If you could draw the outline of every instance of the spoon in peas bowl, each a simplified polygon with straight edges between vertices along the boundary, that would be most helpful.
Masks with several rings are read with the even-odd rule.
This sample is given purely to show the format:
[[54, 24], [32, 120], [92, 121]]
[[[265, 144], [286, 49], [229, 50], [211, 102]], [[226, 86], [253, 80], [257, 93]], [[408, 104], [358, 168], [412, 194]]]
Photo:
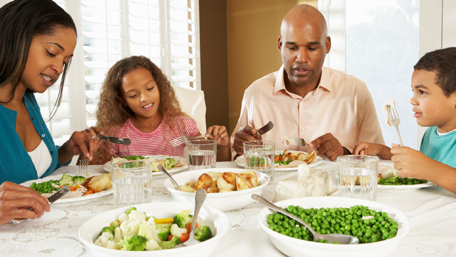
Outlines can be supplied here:
[[313, 235], [313, 241], [322, 240], [326, 240], [330, 243], [347, 244], [359, 244], [359, 239], [355, 237], [349, 235], [339, 234], [321, 234], [317, 233], [314, 229], [306, 223], [294, 215], [279, 207], [275, 205], [259, 195], [255, 194], [252, 194], [252, 198], [255, 202], [260, 204], [268, 208], [281, 213], [296, 221], [306, 227]]

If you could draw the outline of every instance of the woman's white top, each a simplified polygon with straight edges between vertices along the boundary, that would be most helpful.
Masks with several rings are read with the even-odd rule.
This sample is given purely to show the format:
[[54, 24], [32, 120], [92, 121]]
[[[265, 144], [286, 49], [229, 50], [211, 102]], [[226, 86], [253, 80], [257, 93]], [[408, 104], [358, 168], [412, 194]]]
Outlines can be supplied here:
[[31, 158], [34, 165], [37, 171], [38, 178], [39, 177], [40, 177], [47, 171], [50, 166], [52, 162], [52, 158], [46, 145], [44, 141], [42, 139], [41, 142], [38, 147], [34, 150], [28, 153]]

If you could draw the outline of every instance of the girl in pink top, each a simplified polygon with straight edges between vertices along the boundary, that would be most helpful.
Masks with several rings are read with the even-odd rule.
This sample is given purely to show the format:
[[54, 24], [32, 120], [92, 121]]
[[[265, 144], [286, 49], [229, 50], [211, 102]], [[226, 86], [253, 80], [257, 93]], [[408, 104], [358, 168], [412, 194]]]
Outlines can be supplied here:
[[[134, 56], [118, 61], [109, 71], [103, 85], [96, 115], [97, 119], [97, 126], [109, 136], [124, 138], [130, 138], [132, 143], [128, 146], [114, 144], [103, 141], [100, 149], [91, 164], [103, 164], [110, 160], [112, 156], [143, 155], [159, 155], [184, 156], [184, 144], [173, 148], [169, 142], [182, 135], [186, 135], [190, 137], [201, 135], [195, 121], [182, 112], [174, 91], [170, 83], [160, 69], [148, 58], [141, 56]], [[229, 136], [224, 126], [215, 125], [208, 128], [206, 136], [217, 141], [218, 146], [217, 161], [230, 160], [230, 151]]]

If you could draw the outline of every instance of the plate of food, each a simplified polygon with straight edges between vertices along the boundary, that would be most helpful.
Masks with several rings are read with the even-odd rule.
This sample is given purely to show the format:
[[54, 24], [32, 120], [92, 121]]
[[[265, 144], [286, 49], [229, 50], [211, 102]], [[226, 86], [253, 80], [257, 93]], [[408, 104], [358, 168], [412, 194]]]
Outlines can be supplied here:
[[435, 184], [426, 180], [423, 180], [411, 178], [399, 177], [397, 174], [397, 170], [393, 167], [389, 165], [383, 164], [379, 164], [378, 171], [378, 181], [377, 190], [416, 190], [429, 187], [435, 186]]
[[[307, 163], [311, 167], [317, 166], [321, 163], [323, 159], [316, 154], [316, 150], [310, 153], [299, 151], [277, 150], [275, 153], [275, 162], [274, 171], [292, 171], [297, 170], [298, 166], [303, 163]], [[245, 163], [244, 154], [235, 159], [235, 163], [240, 166], [245, 167]]]
[[[397, 171], [393, 166], [386, 164], [380, 163], [378, 166], [377, 187], [377, 190], [405, 190], [403, 191], [412, 190], [416, 190], [429, 187], [435, 186], [435, 184], [426, 180], [422, 180], [413, 178], [400, 177], [397, 175]], [[360, 185], [360, 177], [356, 177], [355, 182], [355, 189]]]
[[47, 197], [51, 195], [61, 187], [66, 185], [71, 187], [71, 191], [58, 200], [54, 203], [66, 203], [84, 201], [108, 195], [113, 193], [111, 175], [105, 173], [99, 175], [87, 177], [81, 176], [72, 176], [67, 174], [59, 175], [53, 175], [40, 179], [27, 181], [21, 184], [21, 185], [33, 188], [35, 191], [39, 192], [42, 196]]
[[164, 175], [158, 168], [158, 164], [162, 165], [169, 173], [173, 173], [187, 169], [187, 162], [186, 158], [178, 156], [156, 155], [152, 156], [148, 156], [132, 155], [134, 156], [116, 157], [111, 160], [111, 161], [104, 164], [104, 170], [110, 172], [110, 165], [123, 161], [128, 160], [144, 160], [149, 161], [152, 165], [152, 175]]

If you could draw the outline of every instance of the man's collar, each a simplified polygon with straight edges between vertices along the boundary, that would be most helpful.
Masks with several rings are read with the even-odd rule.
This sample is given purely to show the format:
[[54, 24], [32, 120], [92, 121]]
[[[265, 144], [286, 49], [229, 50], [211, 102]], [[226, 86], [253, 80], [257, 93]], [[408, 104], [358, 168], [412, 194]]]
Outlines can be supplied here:
[[[285, 78], [284, 80], [285, 72], [283, 64], [280, 69], [278, 71], [274, 87], [274, 94], [282, 90], [286, 93], [293, 97], [293, 96], [297, 95], [293, 93], [288, 91], [285, 86]], [[318, 85], [316, 89], [311, 92], [315, 92], [314, 93], [320, 89], [330, 92], [331, 92], [332, 86], [329, 80], [328, 72], [328, 68], [324, 67], [322, 67], [322, 73], [319, 84]]]

